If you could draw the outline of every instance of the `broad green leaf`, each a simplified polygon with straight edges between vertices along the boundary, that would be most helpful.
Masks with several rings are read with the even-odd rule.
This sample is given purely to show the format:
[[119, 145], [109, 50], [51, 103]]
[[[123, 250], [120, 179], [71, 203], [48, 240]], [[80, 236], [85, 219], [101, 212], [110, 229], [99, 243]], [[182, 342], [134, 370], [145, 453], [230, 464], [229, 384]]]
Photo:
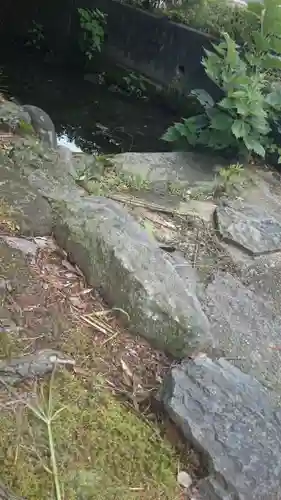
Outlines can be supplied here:
[[226, 42], [227, 50], [226, 58], [225, 59], [226, 63], [232, 66], [235, 66], [240, 58], [239, 55], [237, 48], [238, 47], [235, 42], [228, 34], [229, 33], [223, 33]]
[[174, 126], [174, 128], [179, 135], [184, 137], [185, 135], [186, 137], [187, 133], [188, 130], [185, 124], [183, 123], [175, 123]]
[[203, 89], [195, 89], [190, 92], [190, 95], [195, 96], [201, 105], [205, 108], [209, 108], [214, 106], [214, 101], [210, 94]]
[[233, 121], [232, 117], [225, 113], [216, 110], [216, 112], [212, 118], [211, 117], [210, 128], [220, 131], [228, 130], [232, 125]]
[[278, 34], [280, 29], [281, 19], [281, 6], [276, 3], [270, 7], [265, 9], [263, 18], [262, 23], [263, 31], [264, 35]]
[[235, 109], [236, 105], [236, 104], [235, 100], [227, 97], [224, 97], [218, 104], [218, 106], [224, 109], [230, 110]]
[[233, 75], [229, 78], [229, 83], [230, 87], [229, 88], [229, 93], [238, 89], [240, 90], [243, 86], [247, 85], [250, 79], [249, 78], [246, 74], [246, 65], [243, 63], [245, 67], [241, 68], [241, 70], [240, 72]]
[[250, 127], [245, 121], [241, 120], [235, 120], [231, 128], [233, 135], [237, 138], [244, 138], [249, 133]]
[[233, 98], [238, 99], [242, 99], [246, 97], [247, 97], [247, 93], [246, 90], [242, 89], [244, 90], [236, 90], [232, 92], [229, 93], [232, 99]]
[[266, 96], [265, 98], [265, 102], [269, 105], [273, 107], [281, 107], [281, 87], [280, 87], [278, 88], [277, 88]]
[[234, 146], [235, 144], [235, 139], [229, 130], [223, 131], [216, 131], [216, 133], [211, 133], [210, 135], [209, 142], [209, 146], [213, 148], [214, 149], [221, 150], [225, 149], [230, 146]]
[[273, 51], [277, 54], [272, 54], [273, 56], [277, 56], [278, 58], [278, 54], [280, 57], [281, 51], [281, 39], [279, 35], [279, 32], [281, 35], [281, 23], [278, 27], [277, 35], [275, 34], [274, 33], [271, 37], [270, 35], [268, 42], [270, 46], [270, 48], [269, 50]]
[[163, 140], [167, 142], [174, 142], [179, 140], [180, 139], [180, 135], [174, 127], [175, 126], [170, 126], [164, 134], [163, 133], [162, 140]]
[[189, 119], [184, 119], [183, 121], [186, 126], [190, 131], [195, 130], [202, 128], [204, 128], [207, 124], [208, 126], [208, 119], [206, 115], [205, 114], [201, 114], [193, 117], [187, 118]]
[[253, 32], [252, 36], [256, 47], [255, 47], [258, 52], [265, 52], [269, 50], [270, 48], [270, 43], [268, 39], [259, 32]]
[[264, 7], [262, 3], [260, 2], [249, 2], [247, 6], [247, 11], [252, 14], [259, 18], [261, 17], [262, 11]]
[[259, 133], [263, 135], [267, 135], [271, 130], [271, 126], [270, 128], [268, 121], [265, 118], [253, 116], [252, 116], [248, 118], [250, 126]]
[[219, 44], [212, 44], [213, 46], [214, 51], [221, 57], [224, 57], [226, 54], [226, 50], [227, 48], [225, 43], [223, 42]]
[[249, 112], [249, 107], [247, 103], [247, 102], [240, 100], [241, 101], [237, 101], [236, 105], [236, 109], [238, 114], [243, 116], [244, 117], [248, 116]]
[[248, 136], [243, 139], [246, 146], [249, 151], [251, 151], [255, 152], [258, 156], [265, 157], [265, 150], [261, 143], [255, 139], [252, 138]]
[[221, 58], [216, 55], [216, 54], [209, 52], [207, 57], [203, 58], [202, 60], [202, 64], [205, 69], [206, 74], [210, 77], [209, 78], [219, 85], [220, 84], [222, 67], [223, 62]]
[[272, 54], [265, 54], [267, 55], [263, 58], [262, 65], [263, 68], [268, 69], [281, 70], [281, 57], [275, 56]]

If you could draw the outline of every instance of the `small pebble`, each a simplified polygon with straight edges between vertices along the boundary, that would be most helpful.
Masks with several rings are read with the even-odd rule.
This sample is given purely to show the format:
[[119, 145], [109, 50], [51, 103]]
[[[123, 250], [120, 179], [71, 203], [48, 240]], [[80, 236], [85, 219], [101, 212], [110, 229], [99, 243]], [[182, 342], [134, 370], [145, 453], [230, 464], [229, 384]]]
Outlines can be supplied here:
[[183, 471], [179, 471], [178, 475], [177, 476], [177, 481], [180, 485], [181, 486], [187, 489], [192, 485], [192, 479], [190, 475], [187, 472]]

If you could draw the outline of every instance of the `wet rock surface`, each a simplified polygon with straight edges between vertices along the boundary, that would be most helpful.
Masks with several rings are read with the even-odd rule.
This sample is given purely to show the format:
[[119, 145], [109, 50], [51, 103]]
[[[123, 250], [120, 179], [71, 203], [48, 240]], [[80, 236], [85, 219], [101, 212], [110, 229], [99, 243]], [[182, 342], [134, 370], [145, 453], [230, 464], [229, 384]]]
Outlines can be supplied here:
[[258, 500], [277, 498], [280, 490], [281, 423], [276, 413], [271, 409], [270, 402], [262, 385], [251, 377], [243, 373], [224, 359], [213, 361], [205, 356], [199, 356], [192, 360], [183, 362], [179, 365], [173, 367], [163, 386], [162, 397], [165, 407], [171, 417], [179, 426], [188, 440], [193, 442], [196, 448], [200, 449], [205, 459], [210, 477], [204, 480], [198, 491], [209, 495], [202, 498], [233, 499], [245, 500], [254, 498]]

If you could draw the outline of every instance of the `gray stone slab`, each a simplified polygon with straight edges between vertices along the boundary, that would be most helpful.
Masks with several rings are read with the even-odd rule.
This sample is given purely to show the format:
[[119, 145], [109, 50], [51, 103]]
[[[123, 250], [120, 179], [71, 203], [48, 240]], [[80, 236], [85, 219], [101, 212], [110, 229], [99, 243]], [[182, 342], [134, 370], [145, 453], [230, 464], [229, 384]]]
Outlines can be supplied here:
[[190, 152], [165, 152], [163, 153], [123, 153], [115, 156], [112, 160], [115, 166], [119, 169], [134, 175], [138, 175], [152, 183], [163, 182], [178, 182], [182, 184], [193, 184], [202, 181], [208, 181], [213, 179], [217, 169], [224, 166], [224, 161], [220, 158], [207, 157], [198, 153]]
[[189, 289], [196, 295], [198, 292], [198, 290], [201, 290], [203, 285], [200, 282], [200, 280], [196, 270], [192, 265], [190, 261], [187, 260], [181, 252], [177, 251], [170, 254], [168, 253], [166, 254], [166, 258], [173, 266], [175, 270], [179, 276], [182, 280], [185, 286]]
[[[257, 257], [251, 262], [244, 262], [241, 274], [244, 284], [252, 291], [263, 300], [270, 303], [277, 315], [279, 315], [281, 311], [281, 253], [276, 253]], [[280, 339], [280, 347], [281, 345], [281, 337]]]
[[278, 499], [281, 492], [281, 425], [278, 415], [272, 408], [266, 392], [261, 384], [253, 378], [243, 373], [224, 359], [213, 361], [203, 354], [192, 360], [186, 361], [172, 368], [163, 385], [161, 395], [164, 405], [170, 416], [181, 429], [187, 439], [201, 453], [210, 476], [200, 486], [202, 497], [207, 500], [269, 500]]
[[[227, 273], [214, 276], [213, 281], [208, 285], [202, 298], [204, 310], [209, 319], [216, 347], [219, 347], [226, 356], [231, 358], [236, 365], [244, 371], [254, 376], [269, 388], [281, 393], [281, 351], [275, 348], [280, 345], [281, 319], [272, 306], [271, 301], [265, 297], [258, 296], [255, 292], [242, 284], [240, 280]], [[274, 391], [271, 398], [275, 399]]]
[[254, 255], [259, 255], [270, 252], [281, 250], [281, 221], [277, 219], [274, 215], [260, 206], [248, 204], [237, 200], [232, 202], [223, 203], [216, 208], [215, 214], [217, 226], [221, 236], [225, 241], [233, 243], [243, 248], [247, 252]]
[[107, 301], [115, 306], [124, 310], [129, 315], [129, 324], [132, 331], [145, 337], [158, 347], [179, 358], [195, 350], [205, 348], [212, 344], [208, 320], [203, 312], [193, 286], [193, 273], [189, 282], [183, 281], [172, 263], [167, 260], [164, 253], [147, 233], [117, 202], [101, 197], [88, 197], [64, 202], [53, 206], [56, 213], [54, 233], [57, 240], [83, 272], [89, 284], [100, 288]]

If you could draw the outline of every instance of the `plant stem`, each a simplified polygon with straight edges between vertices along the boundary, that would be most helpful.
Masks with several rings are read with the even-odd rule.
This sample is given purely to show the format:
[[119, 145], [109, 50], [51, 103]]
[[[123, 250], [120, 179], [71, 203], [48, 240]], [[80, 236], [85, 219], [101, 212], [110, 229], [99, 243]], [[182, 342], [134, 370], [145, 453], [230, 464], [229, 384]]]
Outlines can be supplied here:
[[51, 425], [51, 421], [49, 418], [46, 423], [47, 423], [48, 435], [50, 454], [51, 465], [54, 478], [55, 492], [56, 496], [56, 500], [62, 500], [61, 490], [60, 485], [58, 474], [58, 470], [55, 452], [54, 444]]

